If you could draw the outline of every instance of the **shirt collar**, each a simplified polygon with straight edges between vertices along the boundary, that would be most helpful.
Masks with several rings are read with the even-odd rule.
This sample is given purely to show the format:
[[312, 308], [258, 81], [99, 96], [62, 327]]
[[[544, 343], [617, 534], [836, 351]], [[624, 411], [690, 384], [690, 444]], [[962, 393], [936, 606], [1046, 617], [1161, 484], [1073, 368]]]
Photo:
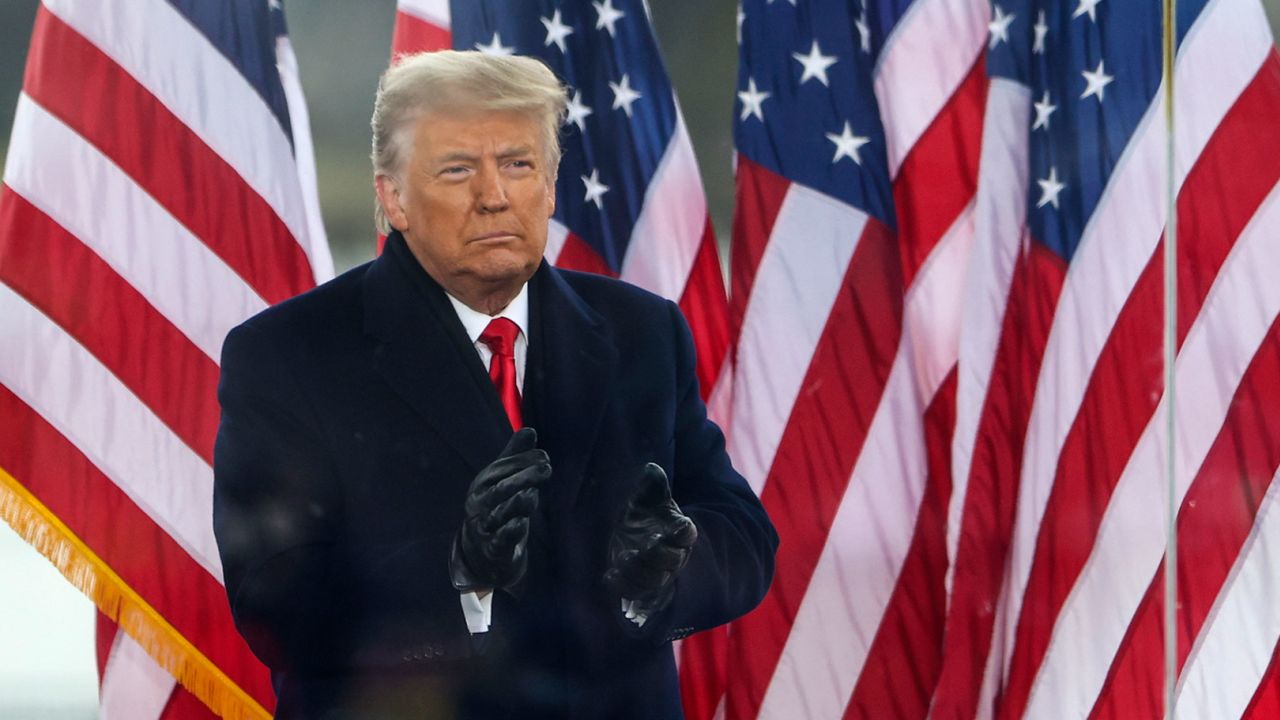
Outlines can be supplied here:
[[521, 288], [516, 297], [501, 311], [496, 315], [490, 316], [471, 308], [460, 301], [446, 291], [446, 295], [472, 343], [476, 343], [490, 322], [497, 317], [504, 317], [515, 323], [524, 337], [528, 338], [528, 283], [526, 282]]

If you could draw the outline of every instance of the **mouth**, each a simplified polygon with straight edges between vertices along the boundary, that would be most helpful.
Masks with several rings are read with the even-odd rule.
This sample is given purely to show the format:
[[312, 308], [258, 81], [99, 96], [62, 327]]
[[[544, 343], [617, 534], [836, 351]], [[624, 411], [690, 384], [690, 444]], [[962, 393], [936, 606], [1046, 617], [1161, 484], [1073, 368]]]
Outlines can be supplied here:
[[494, 242], [506, 242], [518, 240], [518, 236], [512, 233], [504, 231], [495, 231], [475, 236], [469, 241], [473, 243]]

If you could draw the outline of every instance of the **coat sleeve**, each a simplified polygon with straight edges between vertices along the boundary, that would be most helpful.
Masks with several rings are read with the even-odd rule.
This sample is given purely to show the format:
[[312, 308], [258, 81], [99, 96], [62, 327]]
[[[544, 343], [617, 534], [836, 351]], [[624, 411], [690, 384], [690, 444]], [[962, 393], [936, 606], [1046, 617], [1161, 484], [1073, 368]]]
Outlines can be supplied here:
[[223, 564], [225, 584], [236, 625], [260, 659], [276, 671], [339, 665], [348, 645], [341, 620], [351, 610], [349, 594], [343, 585], [335, 540], [343, 508], [321, 431], [286, 358], [280, 356], [264, 336], [246, 325], [231, 332], [224, 344], [218, 397], [223, 410], [214, 452], [214, 530]]
[[655, 639], [670, 640], [728, 622], [749, 612], [762, 600], [772, 581], [778, 536], [763, 507], [743, 477], [732, 467], [721, 430], [709, 419], [698, 388], [693, 338], [678, 306], [668, 303], [676, 339], [677, 389], [674, 471], [671, 478], [673, 498], [698, 527], [699, 536], [689, 560], [676, 580], [676, 594], [670, 607], [656, 618], [650, 618]]

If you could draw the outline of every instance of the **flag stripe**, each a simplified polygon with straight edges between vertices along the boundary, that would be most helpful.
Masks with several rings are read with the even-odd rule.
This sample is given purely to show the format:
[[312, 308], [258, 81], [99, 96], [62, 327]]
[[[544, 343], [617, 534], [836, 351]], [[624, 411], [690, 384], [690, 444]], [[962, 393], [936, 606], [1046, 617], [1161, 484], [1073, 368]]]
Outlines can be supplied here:
[[[832, 307], [815, 347], [804, 356], [813, 358], [794, 397], [794, 407], [779, 441], [760, 497], [784, 542], [780, 547], [773, 587], [758, 609], [740, 621], [730, 639], [730, 658], [741, 681], [729, 689], [727, 711], [731, 717], [754, 717], [777, 664], [799, 604], [811, 587], [809, 582], [822, 550], [889, 376], [901, 331], [900, 264], [894, 234], [874, 219], [868, 219], [852, 259], [834, 266], [846, 270], [834, 302], [803, 306]], [[822, 226], [810, 225], [810, 233], [782, 232], [784, 220], [780, 217], [771, 248], [803, 240], [809, 245], [805, 256], [812, 258], [813, 231]], [[780, 343], [796, 344], [781, 333], [767, 340], [771, 353], [780, 354]], [[801, 297], [796, 288], [788, 287], [786, 292], [767, 296], [780, 300], [782, 296]], [[773, 478], [808, 478], [808, 483], [773, 482]], [[736, 387], [737, 398], [749, 397], [751, 389]], [[763, 276], [757, 280], [756, 295], [767, 289]], [[807, 224], [819, 219], [812, 213], [806, 214]], [[794, 325], [797, 315], [781, 314]], [[774, 301], [770, 309], [777, 313], [780, 303]], [[807, 284], [813, 274], [800, 274]], [[759, 415], [750, 417], [759, 426]]]
[[[1054, 620], [1087, 557], [1105, 506], [1133, 448], [1156, 407], [1163, 383], [1160, 366], [1163, 338], [1162, 314], [1164, 265], [1161, 242], [1131, 292], [1098, 359], [1075, 422], [1065, 442], [1041, 526], [1034, 564], [1023, 600], [1008, 692], [1012, 716], [1018, 717], [1019, 702], [1048, 641]], [[1221, 125], [1190, 174], [1181, 194], [1178, 268], [1194, 268], [1200, 282], [1183, 282], [1179, 296], [1179, 315], [1194, 318], [1237, 235], [1280, 176], [1280, 137], [1251, 143], [1257, 110], [1280, 101], [1280, 91], [1269, 97], [1264, 84], [1251, 85]], [[1225, 167], [1236, 168], [1231, 197], [1205, 207], [1205, 198], [1217, 196], [1222, 177], [1215, 171]], [[1266, 161], [1249, 163], [1251, 153], [1259, 153]]]
[[[93, 45], [48, 12], [40, 12], [24, 89], [34, 100], [107, 156], [163, 207], [239, 274], [268, 302], [277, 302], [308, 288], [312, 275], [306, 254], [270, 206], [240, 179], [233, 169], [143, 87]], [[156, 162], [156, 148], [181, 155], [183, 163]]]
[[[4, 184], [84, 243], [208, 356], [217, 360], [224, 335], [245, 316], [265, 308], [267, 304], [222, 262], [97, 150], [23, 95], [16, 112], [13, 139], [24, 147], [43, 148], [38, 158], [33, 152], [14, 152], [7, 160]], [[154, 238], [168, 239], [158, 244]]]
[[[1070, 638], [1074, 641], [1051, 643], [1040, 666], [1027, 706], [1027, 715], [1047, 711], [1084, 715], [1093, 706], [1116, 651], [1164, 553], [1166, 535], [1163, 514], [1150, 512], [1151, 498], [1164, 497], [1168, 487], [1164, 458], [1166, 425], [1163, 416], [1167, 403], [1163, 399], [1117, 484], [1094, 543], [1092, 554], [1058, 617], [1053, 632], [1055, 638]], [[1231, 396], [1218, 388], [1235, 388], [1280, 309], [1280, 286], [1259, 282], [1259, 270], [1280, 263], [1280, 247], [1271, 241], [1280, 233], [1280, 191], [1271, 194], [1236, 243], [1184, 343], [1174, 368], [1177, 406], [1178, 441], [1175, 445], [1177, 476], [1176, 501], [1180, 504], [1191, 480], [1189, 471], [1200, 468], [1228, 412]]]
[[212, 469], [175, 435], [104, 366], [68, 334], [6, 286], [0, 284], [0, 315], [9, 321], [0, 327], [0, 345], [15, 349], [0, 368], [0, 381], [73, 443], [207, 571], [221, 582], [221, 565], [212, 531]]
[[1027, 136], [1024, 123], [1030, 112], [1030, 100], [1025, 86], [997, 77], [990, 80], [985, 110], [978, 192], [975, 197], [975, 242], [965, 281], [966, 291], [958, 349], [957, 406], [952, 458], [953, 491], [948, 514], [948, 586], [954, 571], [966, 494], [980, 419], [1003, 330], [1014, 331], [1006, 325], [1011, 284], [1023, 234], [1027, 177]]
[[[450, 27], [450, 0], [398, 0], [397, 7], [397, 13], [434, 26], [443, 31], [448, 32]], [[432, 46], [402, 45], [398, 44], [394, 47], [411, 47], [415, 51], [431, 49], [442, 49], [449, 46]]]
[[[401, 2], [393, 34], [392, 45], [393, 57], [398, 54], [430, 49], [447, 49], [451, 47], [452, 39], [448, 28], [422, 19], [405, 9], [405, 3]], [[410, 47], [414, 50], [404, 50]]]
[[705, 197], [688, 133], [682, 117], [677, 113], [675, 128], [645, 191], [644, 203], [635, 222], [621, 267], [620, 278], [669, 299], [677, 300], [683, 295], [691, 268], [698, 252], [707, 218]]
[[[1280, 448], [1270, 439], [1280, 435], [1280, 406], [1262, 399], [1280, 396], [1280, 327], [1274, 321], [1267, 338], [1242, 378], [1225, 423], [1189, 489], [1178, 517], [1179, 605], [1179, 668], [1184, 662], [1254, 524], [1260, 499], [1265, 497], [1273, 472], [1280, 464]], [[1150, 583], [1090, 716], [1101, 718], [1127, 718], [1159, 715], [1163, 711], [1164, 613], [1164, 572], [1161, 564]]]
[[1272, 657], [1270, 665], [1258, 687], [1257, 692], [1241, 720], [1265, 720], [1272, 718], [1280, 717], [1280, 642], [1278, 642]]
[[[894, 201], [899, 220], [899, 240], [903, 261], [904, 286], [910, 287], [919, 271], [959, 215], [972, 203], [976, 188], [981, 141], [983, 109], [986, 102], [987, 82], [984, 64], [980, 55], [939, 116], [921, 136], [919, 142], [908, 154], [894, 183]], [[959, 260], [958, 275], [967, 262], [967, 252]], [[959, 294], [948, 298], [947, 302], [958, 302]], [[956, 322], [947, 331], [954, 333], [959, 327]]]
[[[688, 281], [678, 304], [689, 324], [694, 340], [701, 397], [707, 402], [722, 372], [727, 354], [729, 338], [729, 323], [725, 306], [725, 294], [724, 279], [714, 232], [710, 218], [706, 216], [697, 255], [689, 271]], [[711, 420], [718, 421], [714, 413]]]
[[904, 161], [926, 132], [937, 132], [930, 127], [968, 75], [981, 51], [986, 35], [986, 26], [989, 9], [984, 2], [950, 2], [946, 0], [915, 0], [894, 27], [879, 58], [874, 80], [875, 93], [884, 127], [890, 177], [896, 177]]
[[734, 430], [728, 446], [735, 465], [758, 495], [761, 491], [815, 351], [828, 325], [828, 317], [838, 296], [850, 292], [845, 284], [851, 258], [866, 235], [867, 216], [842, 203], [800, 185], [792, 185], [775, 221], [773, 236], [760, 263], [738, 340], [734, 382], [735, 401], [730, 422]]
[[733, 251], [730, 255], [730, 292], [731, 344], [737, 346], [749, 299], [752, 295], [758, 270], [792, 183], [740, 153], [736, 155], [735, 196], [732, 238]]
[[[76, 527], [81, 540], [102, 550], [101, 558], [135, 591], [151, 600], [158, 613], [266, 708], [273, 696], [267, 671], [255, 659], [235, 629], [223, 587], [157, 525], [77, 447], [9, 389], [0, 386], [0, 423], [14, 431], [0, 434], [0, 466], [10, 470], [25, 486], [45, 500], [47, 506], [69, 525]], [[165, 567], [167, 575], [155, 572]]]
[[1195, 653], [1190, 657], [1178, 689], [1177, 718], [1240, 717], [1249, 708], [1272, 663], [1280, 636], [1280, 576], [1275, 572], [1280, 562], [1280, 478], [1279, 474], [1271, 479], [1270, 487], [1258, 511], [1256, 524], [1241, 554], [1225, 592]]
[[944, 527], [950, 484], [946, 447], [950, 440], [956, 376], [952, 371], [937, 392], [925, 415], [928, 467], [927, 482], [911, 543], [888, 605], [843, 716], [847, 718], [879, 718], [887, 715], [899, 718], [925, 718], [941, 665], [941, 642], [946, 606], [944, 571], [947, 563], [945, 537], [939, 530]]
[[[906, 297], [905, 324], [888, 382], [843, 495], [827, 539], [795, 618], [779, 665], [786, 670], [774, 676], [760, 712], [767, 717], [804, 702], [815, 717], [834, 717], [844, 712], [884, 615], [895, 611], [888, 605], [916, 535], [941, 532], [942, 524], [926, 528], [917, 523], [928, 477], [921, 398], [933, 398], [956, 361], [954, 333], [963, 265], [973, 238], [972, 212], [964, 212], [947, 233]], [[896, 598], [906, 604], [917, 589], [911, 586]], [[848, 568], [858, 568], [857, 579], [848, 577]], [[839, 644], [829, 643], [832, 636], [846, 639]], [[880, 478], [897, 477], [896, 482], [880, 482]], [[855, 429], [858, 423], [832, 426]]]
[[[24, 233], [0, 235], [0, 280], [72, 336], [101, 362], [205, 462], [211, 464], [219, 414], [216, 396], [219, 369], [215, 364], [147, 303], [141, 295], [82, 244], [15, 193], [0, 192], [0, 227], [23, 227]], [[73, 273], [80, 281], [74, 285], [61, 281], [65, 273]], [[41, 238], [39, 243], [25, 241], [33, 237]]]
[[307, 237], [305, 214], [289, 136], [252, 84], [184, 17], [165, 0], [133, 0], [123, 3], [102, 3], [84, 0], [43, 0], [44, 7], [119, 65], [239, 174], [248, 185], [270, 205], [299, 243]]
[[177, 684], [174, 678], [153, 660], [139, 644], [124, 632], [116, 632], [111, 648], [108, 662], [102, 674], [99, 696], [99, 720], [131, 720], [160, 718]]

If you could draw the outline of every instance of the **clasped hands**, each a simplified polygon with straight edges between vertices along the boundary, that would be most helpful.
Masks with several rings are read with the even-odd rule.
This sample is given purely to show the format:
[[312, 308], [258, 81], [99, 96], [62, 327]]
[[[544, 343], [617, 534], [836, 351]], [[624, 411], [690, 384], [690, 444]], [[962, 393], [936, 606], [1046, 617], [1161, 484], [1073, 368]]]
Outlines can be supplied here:
[[[536, 432], [531, 428], [518, 429], [496, 460], [484, 468], [471, 483], [464, 505], [464, 521], [453, 542], [450, 565], [452, 583], [461, 591], [484, 591], [496, 588], [512, 588], [522, 579], [527, 567], [527, 548], [530, 520], [538, 505], [540, 489], [552, 474], [548, 453], [536, 447]], [[660, 466], [650, 462], [641, 470], [640, 479], [610, 540], [604, 582], [622, 601], [624, 611], [637, 625], [669, 604], [675, 591], [675, 578], [688, 559], [697, 537], [697, 528], [673, 501], [666, 475]]]

